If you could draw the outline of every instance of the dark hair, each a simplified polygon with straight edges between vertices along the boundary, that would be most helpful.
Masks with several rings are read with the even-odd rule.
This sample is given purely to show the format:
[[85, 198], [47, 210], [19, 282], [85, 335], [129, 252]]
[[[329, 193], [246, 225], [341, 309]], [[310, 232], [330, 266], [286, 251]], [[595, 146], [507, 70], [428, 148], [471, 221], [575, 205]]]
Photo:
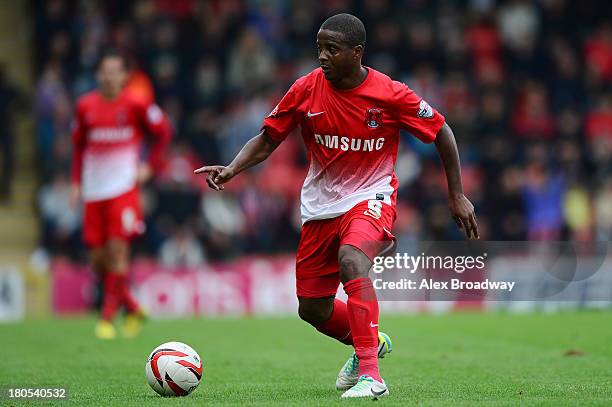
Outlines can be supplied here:
[[128, 69], [128, 61], [125, 55], [118, 50], [119, 49], [112, 48], [108, 48], [103, 50], [96, 64], [96, 69], [99, 69], [103, 61], [107, 58], [119, 58], [122, 60], [123, 66], [127, 71]]
[[366, 40], [366, 31], [364, 25], [360, 19], [353, 15], [345, 13], [341, 13], [330, 17], [323, 22], [321, 29], [342, 33], [349, 45], [354, 46], [360, 45], [365, 46]]

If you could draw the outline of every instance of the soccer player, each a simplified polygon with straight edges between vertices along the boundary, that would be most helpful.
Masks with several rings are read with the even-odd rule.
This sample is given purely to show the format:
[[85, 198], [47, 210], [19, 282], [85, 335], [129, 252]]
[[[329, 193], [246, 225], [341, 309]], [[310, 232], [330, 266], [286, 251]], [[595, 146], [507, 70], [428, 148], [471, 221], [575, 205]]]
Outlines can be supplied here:
[[[299, 302], [298, 315], [322, 333], [354, 347], [354, 352], [339, 373], [335, 387], [346, 390], [341, 397], [380, 397], [388, 394], [388, 389], [379, 372], [378, 357], [391, 350], [389, 336], [378, 332], [378, 305], [373, 286], [368, 274], [374, 258], [395, 242], [391, 230], [394, 221], [398, 182], [394, 172], [401, 129], [405, 129], [424, 143], [434, 142], [443, 163], [447, 178], [451, 216], [470, 239], [479, 237], [473, 206], [463, 193], [458, 152], [453, 134], [444, 117], [406, 86], [373, 69], [361, 65], [366, 39], [364, 24], [351, 14], [339, 14], [326, 19], [317, 34], [318, 59], [321, 66], [295, 82], [272, 112], [264, 120], [261, 132], [247, 143], [228, 166], [207, 166], [197, 169], [195, 173], [207, 173], [207, 183], [213, 189], [222, 190], [225, 183], [244, 170], [266, 159], [295, 127], [300, 125], [309, 160], [309, 168], [301, 193], [302, 230], [296, 258], [296, 285]], [[341, 281], [348, 298], [347, 304], [334, 298]]]
[[[157, 105], [144, 103], [123, 90], [128, 74], [124, 57], [115, 51], [108, 51], [101, 57], [97, 70], [99, 89], [83, 95], [77, 102], [73, 132], [72, 201], [74, 205], [81, 197], [84, 201], [83, 238], [90, 251], [90, 257], [93, 269], [103, 277], [103, 295], [101, 317], [95, 328], [95, 335], [103, 340], [116, 338], [116, 330], [112, 322], [119, 308], [124, 307], [127, 312], [123, 327], [124, 335], [130, 338], [138, 333], [144, 313], [129, 291], [127, 276], [129, 265], [130, 240], [144, 232], [144, 226], [139, 199], [139, 185], [149, 179], [154, 171], [162, 164], [163, 156], [172, 134], [168, 119]], [[139, 160], [145, 131], [153, 137], [147, 163]]]

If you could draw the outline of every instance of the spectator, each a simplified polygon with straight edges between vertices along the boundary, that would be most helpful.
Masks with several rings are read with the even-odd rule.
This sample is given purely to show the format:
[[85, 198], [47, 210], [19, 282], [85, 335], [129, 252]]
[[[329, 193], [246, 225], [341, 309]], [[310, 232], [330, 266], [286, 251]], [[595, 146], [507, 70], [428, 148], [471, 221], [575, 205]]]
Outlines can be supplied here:
[[79, 253], [82, 246], [80, 242], [80, 208], [73, 208], [70, 203], [70, 184], [67, 174], [62, 172], [58, 172], [53, 177], [50, 183], [40, 189], [38, 199], [38, 205], [42, 220], [42, 246], [50, 249], [52, 253], [61, 253], [74, 256]]
[[539, 28], [539, 19], [533, 2], [526, 0], [512, 0], [501, 7], [498, 12], [498, 17], [501, 37], [506, 46], [515, 51], [519, 51], [528, 43], [532, 43], [537, 39], [537, 35]]
[[549, 106], [547, 90], [540, 82], [530, 82], [525, 85], [519, 95], [515, 107], [513, 119], [513, 129], [517, 136], [521, 137], [544, 138], [548, 138], [553, 136], [555, 131], [554, 122]]
[[2, 123], [2, 130], [0, 130], [0, 203], [10, 202], [11, 198], [12, 183], [14, 168], [14, 149], [13, 114], [13, 107], [21, 98], [14, 85], [11, 84], [6, 77], [4, 67], [0, 64], [0, 123]]
[[586, 41], [584, 48], [587, 65], [589, 68], [590, 72], [599, 79], [608, 81], [612, 80], [612, 27], [609, 21], [604, 21], [597, 31]]
[[37, 132], [37, 136], [38, 154], [41, 165], [41, 174], [48, 174], [51, 170], [53, 160], [52, 151], [57, 136], [56, 119], [55, 115], [59, 105], [65, 106], [69, 102], [70, 98], [65, 84], [62, 77], [62, 73], [60, 65], [57, 61], [49, 61], [45, 68], [37, 85], [35, 100], [35, 117]]
[[612, 93], [608, 92], [599, 96], [596, 107], [588, 113], [585, 122], [585, 130], [587, 146], [596, 167], [596, 174], [600, 177], [604, 177], [612, 171]]
[[567, 189], [564, 197], [563, 204], [564, 218], [569, 236], [564, 236], [564, 238], [568, 238], [572, 240], [578, 240], [585, 241], [592, 240], [592, 223], [591, 202], [586, 188], [579, 184], [574, 184]]
[[525, 176], [525, 182], [523, 186], [523, 196], [526, 212], [527, 236], [529, 240], [560, 240], [563, 223], [562, 203], [565, 190], [564, 180], [562, 176], [550, 174], [546, 167], [541, 163], [534, 162], [528, 165]]
[[173, 235], [162, 244], [159, 258], [162, 264], [169, 267], [195, 267], [203, 263], [205, 259], [205, 255], [200, 244], [193, 233], [188, 226], [184, 225], [177, 229]]
[[[339, 0], [328, 2], [246, 2], [238, 0], [177, 2], [152, 0], [120, 2], [48, 0], [43, 7], [35, 7], [36, 78], [35, 105], [36, 132], [45, 203], [44, 224], [62, 198], [61, 175], [70, 154], [67, 136], [75, 97], [94, 86], [93, 64], [104, 45], [115, 45], [129, 55], [132, 69], [128, 91], [149, 101], [154, 99], [168, 111], [178, 135], [167, 158], [168, 168], [146, 189], [148, 236], [142, 247], [144, 253], [163, 259], [162, 251], [171, 253], [172, 263], [192, 264], [183, 247], [205, 247], [205, 257], [211, 259], [295, 249], [299, 226], [295, 214], [306, 162], [299, 134], [290, 135], [267, 163], [238, 178], [221, 195], [209, 194], [190, 172], [195, 163], [228, 162], [245, 142], [259, 131], [261, 123], [293, 81], [316, 67], [315, 33], [324, 17], [334, 12], [356, 11], [367, 25], [366, 64], [405, 81], [413, 89], [441, 111], [455, 130], [461, 149], [464, 178], [477, 207], [482, 235], [494, 239], [610, 239], [609, 209], [612, 162], [612, 27], [605, 13], [576, 16], [576, 6], [570, 1], [474, 0], [463, 2]], [[418, 239], [456, 239], [444, 200], [445, 181], [434, 149], [403, 137], [396, 165], [404, 207], [398, 207], [397, 235], [406, 242]], [[53, 252], [73, 245], [57, 244], [54, 233], [44, 232], [44, 242]], [[2, 187], [10, 177], [11, 154], [5, 153]], [[595, 0], [581, 0], [583, 9], [597, 9]], [[64, 231], [73, 227], [51, 215]], [[3, 150], [12, 149], [3, 137]]]
[[597, 240], [604, 241], [611, 241], [612, 239], [612, 176], [608, 176], [606, 180], [604, 181], [601, 189], [597, 193], [594, 200], [595, 212], [595, 221], [597, 237]]
[[239, 89], [249, 95], [256, 91], [261, 89], [272, 82], [274, 77], [274, 61], [268, 49], [256, 30], [252, 28], [247, 27], [242, 33], [238, 41], [232, 49], [229, 55], [228, 78], [229, 86], [233, 89], [237, 90]]

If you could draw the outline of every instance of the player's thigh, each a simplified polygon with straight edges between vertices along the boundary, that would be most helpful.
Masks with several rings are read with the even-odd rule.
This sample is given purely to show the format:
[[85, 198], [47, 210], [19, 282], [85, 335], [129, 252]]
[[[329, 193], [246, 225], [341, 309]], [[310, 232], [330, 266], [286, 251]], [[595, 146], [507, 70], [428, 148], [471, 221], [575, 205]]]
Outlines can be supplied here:
[[376, 257], [392, 251], [395, 244], [395, 238], [391, 232], [392, 226], [395, 219], [395, 211], [393, 207], [376, 200], [372, 200], [359, 203], [348, 212], [342, 216], [341, 220], [339, 236], [339, 242], [340, 246], [348, 245], [359, 250], [371, 261]]
[[83, 223], [82, 227], [83, 233], [83, 238], [84, 242], [91, 251], [99, 249], [101, 250], [106, 240], [106, 230], [105, 201], [96, 201], [94, 202], [87, 202], [84, 204], [83, 217]]
[[105, 259], [106, 261], [105, 266], [107, 271], [117, 273], [123, 273], [127, 271], [129, 264], [130, 248], [130, 244], [128, 240], [114, 237], [108, 240], [105, 245]]
[[318, 276], [296, 278], [296, 293], [299, 301], [307, 304], [310, 299], [318, 300], [324, 298], [335, 297], [340, 283], [340, 276], [337, 268], [335, 272]]
[[106, 231], [108, 240], [122, 240], [129, 241], [138, 236], [144, 234], [144, 225], [142, 212], [140, 202], [140, 198], [138, 189], [134, 189], [108, 201]]
[[332, 219], [318, 220], [306, 222], [302, 227], [300, 239], [296, 255], [296, 275], [297, 279], [306, 279], [314, 277], [318, 277], [338, 272], [337, 251], [339, 246], [338, 227], [338, 219]]

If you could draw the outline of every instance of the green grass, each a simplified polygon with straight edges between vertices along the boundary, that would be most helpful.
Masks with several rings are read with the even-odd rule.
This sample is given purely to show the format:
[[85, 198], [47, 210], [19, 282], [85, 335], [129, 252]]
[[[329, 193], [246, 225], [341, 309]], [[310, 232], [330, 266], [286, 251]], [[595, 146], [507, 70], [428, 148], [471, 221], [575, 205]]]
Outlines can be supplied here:
[[[68, 405], [162, 406], [189, 405], [350, 405], [373, 402], [369, 400], [341, 401], [334, 385], [337, 372], [350, 353], [350, 349], [318, 333], [296, 318], [279, 319], [215, 319], [150, 322], [138, 339], [101, 342], [92, 337], [94, 319], [60, 319], [0, 325], [0, 387], [68, 386], [71, 399], [55, 404]], [[421, 406], [559, 406], [612, 405], [612, 312], [577, 312], [573, 313], [517, 315], [499, 314], [454, 314], [438, 316], [388, 316], [381, 318], [381, 328], [392, 336], [395, 349], [381, 364], [382, 373], [390, 387], [391, 396], [377, 402], [381, 405]], [[182, 341], [194, 347], [205, 360], [204, 381], [192, 395], [180, 399], [163, 399], [149, 388], [144, 377], [144, 363], [149, 352], [160, 343], [172, 340]], [[46, 405], [39, 401], [9, 401], [8, 405]], [[584, 352], [583, 356], [564, 356], [569, 349]]]

